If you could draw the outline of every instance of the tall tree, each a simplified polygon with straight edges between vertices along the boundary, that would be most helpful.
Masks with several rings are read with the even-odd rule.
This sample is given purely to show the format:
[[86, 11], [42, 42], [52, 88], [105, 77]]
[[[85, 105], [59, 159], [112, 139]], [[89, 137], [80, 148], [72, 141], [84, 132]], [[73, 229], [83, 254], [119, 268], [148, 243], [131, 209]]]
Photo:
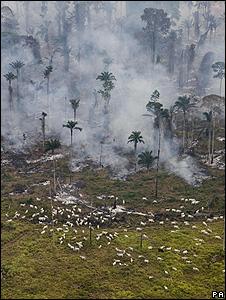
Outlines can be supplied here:
[[46, 67], [46, 70], [45, 68], [43, 75], [44, 73], [44, 79], [47, 79], [47, 98], [48, 112], [50, 118], [50, 105], [49, 101], [50, 87], [49, 89], [50, 83], [50, 74], [52, 73], [53, 69], [54, 68], [50, 65]]
[[215, 62], [212, 66], [213, 70], [215, 74], [213, 77], [214, 78], [219, 78], [220, 80], [220, 95], [221, 97], [222, 81], [224, 77], [225, 79], [225, 63], [223, 62]]
[[191, 98], [189, 96], [185, 95], [183, 96], [179, 96], [177, 101], [175, 103], [175, 108], [176, 108], [180, 111], [182, 111], [183, 115], [183, 137], [182, 141], [183, 151], [184, 153], [185, 147], [187, 127], [186, 124], [187, 118], [186, 120], [188, 110], [193, 107], [196, 106], [192, 103], [191, 102]]
[[210, 31], [210, 41], [212, 41], [212, 38], [214, 32], [214, 37], [216, 36], [216, 32], [218, 24], [216, 19], [215, 16], [211, 15], [209, 17], [209, 26], [208, 24]]
[[97, 76], [96, 80], [100, 80], [103, 84], [102, 83], [103, 89], [98, 91], [102, 96], [105, 102], [104, 105], [104, 111], [106, 115], [109, 111], [109, 106], [111, 95], [111, 93], [110, 93], [115, 86], [113, 82], [114, 81], [116, 81], [116, 79], [114, 75], [110, 72], [102, 72], [101, 74]]
[[61, 1], [63, 2], [62, 13], [62, 30], [63, 28], [62, 35], [63, 52], [64, 62], [64, 69], [67, 73], [69, 71], [70, 61], [70, 49], [68, 44], [69, 34], [71, 31], [72, 25], [70, 20], [67, 16], [68, 5], [67, 1]]
[[194, 19], [193, 26], [194, 24], [194, 31], [196, 39], [199, 39], [200, 33], [200, 26], [201, 28], [200, 21], [200, 17], [198, 9], [197, 11], [195, 11], [193, 15]]
[[169, 33], [168, 44], [168, 70], [169, 74], [173, 74], [174, 73], [174, 69], [176, 52], [176, 48], [177, 34], [175, 30], [171, 30], [170, 35]]
[[185, 19], [183, 23], [183, 25], [185, 29], [187, 32], [187, 40], [189, 43], [190, 36], [190, 32], [193, 25], [192, 19], [188, 19], [190, 18], [186, 19]]
[[202, 14], [205, 21], [205, 25], [206, 24], [205, 26], [207, 30], [209, 25], [209, 21], [211, 6], [211, 1], [200, 1], [203, 8], [203, 14]]
[[12, 72], [8, 72], [10, 73], [4, 74], [4, 76], [8, 82], [9, 84], [8, 88], [9, 92], [9, 105], [11, 111], [13, 108], [13, 94], [12, 81], [16, 79], [17, 78]]
[[19, 101], [20, 94], [19, 93], [19, 86], [20, 72], [21, 68], [25, 65], [22, 61], [15, 60], [17, 61], [10, 63], [10, 64], [13, 68], [14, 69], [16, 70], [17, 82], [17, 101]]
[[41, 17], [44, 18], [45, 18], [46, 15], [48, 11], [48, 1], [41, 1]]
[[[70, 60], [70, 54], [71, 50], [69, 46], [69, 36], [71, 32], [72, 26], [72, 16], [70, 15], [69, 8], [70, 1], [57, 1], [56, 4], [57, 16], [56, 16], [58, 31], [58, 36], [57, 41], [59, 46], [60, 46], [63, 57], [64, 63], [64, 68], [65, 72], [69, 72]], [[78, 1], [73, 1], [76, 2]]]
[[130, 142], [134, 143], [134, 149], [135, 165], [135, 172], [137, 168], [137, 157], [136, 159], [137, 147], [138, 143], [144, 143], [143, 138], [140, 131], [133, 131], [131, 135], [128, 138], [128, 142], [126, 143], [132, 143]]
[[[78, 44], [77, 50], [78, 54], [77, 55], [79, 74], [79, 79], [81, 75], [80, 61], [81, 61], [82, 38], [86, 27], [87, 18], [88, 19], [90, 18], [86, 16], [89, 15], [89, 9], [90, 3], [86, 3], [89, 1], [73, 1], [74, 7], [73, 11], [73, 15], [72, 22], [75, 27], [77, 34], [77, 46]], [[92, 2], [94, 1], [90, 1], [88, 2]]]
[[153, 101], [153, 95], [152, 93], [151, 99], [146, 106], [147, 111], [151, 113], [151, 114], [155, 116], [154, 123], [154, 128], [157, 129], [158, 133], [158, 141], [157, 160], [156, 172], [155, 191], [155, 196], [157, 199], [158, 195], [158, 181], [159, 163], [160, 159], [161, 141], [161, 131], [163, 126], [163, 122], [165, 118], [169, 118], [169, 114], [168, 109], [163, 109], [161, 102]]
[[[73, 148], [72, 149], [73, 137], [73, 131], [76, 130], [82, 131], [82, 128], [76, 126], [78, 123], [79, 122], [69, 121], [68, 120], [67, 124], [63, 124], [63, 127], [70, 129], [71, 145], [71, 160], [72, 158], [72, 150]], [[72, 177], [72, 173], [70, 170], [70, 185], [71, 183]]]
[[195, 56], [195, 44], [191, 44], [187, 49], [187, 82], [188, 84], [191, 69], [192, 69], [193, 64]]
[[[151, 113], [152, 114], [147, 116], [155, 117], [154, 120], [154, 128], [158, 130], [158, 138], [160, 141], [160, 134], [161, 136], [160, 129], [160, 122], [161, 110], [163, 105], [159, 102], [157, 101], [155, 97], [153, 97], [153, 96], [155, 92], [151, 95], [150, 100], [146, 106], [147, 111]], [[156, 145], [159, 144], [159, 140], [158, 142], [156, 137], [155, 136], [155, 141]], [[156, 91], [159, 93], [157, 90]], [[159, 99], [159, 94], [158, 97]]]
[[76, 126], [78, 123], [79, 122], [69, 121], [68, 120], [67, 124], [64, 124], [63, 127], [68, 128], [70, 129], [71, 143], [71, 147], [72, 149], [73, 135], [73, 131], [76, 130], [82, 131], [82, 128]]
[[25, 29], [27, 33], [29, 32], [30, 28], [30, 1], [23, 1], [25, 13]]
[[78, 98], [74, 99], [71, 99], [70, 101], [74, 114], [74, 123], [76, 120], [76, 113], [79, 106], [80, 99]]
[[148, 152], [150, 151], [146, 151], [142, 152], [142, 153], [138, 155], [138, 164], [143, 166], [146, 167], [148, 172], [149, 172], [149, 171], [157, 157], [155, 157], [152, 155], [152, 151]]
[[142, 21], [146, 22], [146, 26], [147, 27], [143, 28], [145, 39], [151, 50], [152, 63], [155, 64], [156, 62], [156, 52], [158, 52], [157, 46], [158, 44], [159, 39], [161, 36], [165, 36], [169, 31], [171, 25], [170, 20], [170, 19], [167, 15], [167, 14], [163, 9], [149, 8], [145, 8], [144, 11], [143, 15], [141, 17]]

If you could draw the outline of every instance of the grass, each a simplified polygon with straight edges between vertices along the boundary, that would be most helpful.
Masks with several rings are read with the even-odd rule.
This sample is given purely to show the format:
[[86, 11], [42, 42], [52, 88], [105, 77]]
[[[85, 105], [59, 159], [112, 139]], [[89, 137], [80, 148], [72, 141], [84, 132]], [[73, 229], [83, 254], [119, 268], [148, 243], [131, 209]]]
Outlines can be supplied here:
[[[81, 254], [86, 256], [87, 260], [83, 261], [80, 257], [66, 246], [57, 244], [53, 245], [49, 236], [41, 236], [37, 225], [15, 222], [17, 234], [28, 230], [29, 235], [23, 235], [17, 240], [12, 232], [3, 232], [3, 242], [7, 241], [1, 252], [4, 258], [3, 269], [7, 270], [2, 288], [2, 299], [9, 299], [81, 299], [86, 298], [99, 299], [114, 298], [112, 299], [132, 298], [136, 299], [159, 298], [166, 299], [170, 298], [197, 299], [210, 298], [212, 289], [222, 290], [224, 285], [224, 257], [222, 249], [222, 242], [208, 236], [204, 238], [199, 229], [204, 227], [201, 223], [197, 225], [198, 229], [185, 228], [177, 233], [172, 233], [170, 226], [160, 226], [156, 225], [145, 228], [145, 232], [149, 239], [144, 241], [143, 248], [139, 248], [140, 234], [133, 229], [128, 229], [128, 233], [118, 229], [111, 229], [112, 234], [115, 230], [120, 234], [108, 247], [102, 240], [103, 248], [98, 249], [99, 240], [94, 242], [91, 247], [87, 241]], [[130, 252], [134, 258], [133, 264], [128, 263], [128, 266], [112, 266], [113, 259], [117, 258], [115, 248], [125, 249], [130, 246], [135, 250]], [[181, 259], [181, 255], [171, 251], [160, 253], [157, 249], [163, 245], [182, 250], [186, 248], [192, 261], [191, 266]], [[217, 221], [209, 226], [215, 234], [222, 235], [222, 221]], [[195, 237], [204, 239], [205, 243], [197, 247], [194, 240]], [[138, 258], [138, 255], [143, 255], [149, 260], [149, 264], [144, 263], [142, 259]], [[199, 272], [192, 271], [192, 266], [198, 266]], [[147, 245], [152, 245], [154, 249], [148, 250]], [[159, 262], [155, 257], [160, 256], [163, 260]], [[213, 262], [213, 257], [217, 255], [217, 261]], [[171, 266], [177, 266], [177, 271], [173, 270]], [[164, 290], [164, 285], [168, 286], [168, 291]], [[169, 271], [169, 275], [164, 274], [165, 270]], [[80, 228], [78, 238], [82, 236]], [[147, 277], [153, 275], [153, 280]], [[86, 228], [84, 235], [88, 235]], [[126, 257], [124, 262], [129, 262]], [[197, 253], [197, 257], [192, 256]], [[126, 233], [128, 238], [124, 237]]]
[[[92, 245], [89, 244], [89, 232], [87, 227], [79, 226], [75, 241], [80, 241], [86, 236], [88, 240], [84, 240], [84, 246], [79, 253], [72, 251], [67, 245], [75, 234], [70, 230], [66, 235], [65, 241], [61, 246], [59, 242], [60, 232], [54, 231], [54, 235], [48, 231], [41, 235], [43, 225], [38, 224], [37, 218], [31, 219], [31, 215], [37, 210], [31, 207], [25, 220], [13, 219], [12, 223], [6, 220], [13, 218], [16, 211], [23, 215], [30, 204], [45, 208], [45, 214], [50, 215], [49, 187], [39, 184], [48, 180], [52, 180], [52, 161], [44, 163], [39, 163], [17, 167], [14, 163], [2, 167], [2, 217], [1, 221], [2, 229], [2, 299], [158, 299], [210, 299], [212, 290], [224, 290], [224, 254], [222, 248], [223, 239], [218, 240], [214, 236], [218, 235], [223, 238], [223, 220], [219, 219], [208, 224], [208, 228], [213, 231], [207, 236], [200, 232], [207, 229], [201, 219], [189, 221], [191, 225], [187, 226], [175, 215], [170, 217], [178, 220], [179, 232], [175, 230], [170, 220], [165, 220], [163, 226], [158, 222], [148, 223], [148, 217], [131, 215], [123, 216], [116, 216], [116, 220], [111, 225], [95, 229], [92, 233]], [[209, 178], [199, 187], [192, 187], [176, 176], [162, 169], [159, 173], [159, 195], [157, 203], [153, 203], [154, 198], [155, 171], [147, 172], [141, 171], [124, 181], [111, 179], [105, 169], [97, 170], [86, 168], [82, 171], [73, 174], [73, 182], [84, 181], [86, 185], [78, 192], [83, 194], [84, 199], [96, 206], [113, 205], [113, 199], [100, 200], [95, 197], [102, 194], [118, 196], [118, 206], [125, 200], [125, 208], [145, 212], [165, 213], [165, 208], [174, 208], [178, 209], [183, 205], [185, 214], [192, 213], [203, 206], [206, 214], [223, 214], [224, 206], [224, 171], [208, 168]], [[57, 161], [57, 176], [62, 178], [61, 183], [69, 183], [68, 157], [63, 158]], [[126, 250], [135, 260], [131, 263], [128, 256], [123, 257], [122, 261], [128, 265], [112, 265], [114, 259], [118, 259], [115, 247]], [[96, 234], [106, 230], [113, 235], [116, 230], [119, 234], [108, 246], [106, 238], [95, 240]], [[183, 255], [172, 250], [159, 252], [162, 245], [173, 249], [188, 250], [188, 257], [191, 263], [187, 263], [182, 259]], [[136, 229], [142, 221], [149, 224], [142, 231], [149, 237], [143, 241], [143, 249], [140, 248], [140, 234]], [[196, 205], [180, 201], [181, 197], [194, 198], [200, 202]], [[64, 216], [58, 217], [59, 226], [67, 220]], [[150, 263], [146, 263], [138, 255], [143, 255]], [[63, 205], [54, 201], [54, 207]], [[39, 158], [40, 154], [35, 153], [34, 159]], [[80, 255], [86, 256], [86, 260], [81, 260]], [[204, 242], [198, 242], [194, 239], [204, 239]], [[200, 271], [194, 271], [192, 267], [198, 267]], [[212, 204], [208, 209], [208, 203], [212, 199]], [[22, 193], [23, 189], [27, 189], [27, 193]], [[127, 247], [134, 247], [133, 252]], [[156, 257], [160, 257], [164, 260], [159, 261]], [[22, 202], [27, 206], [21, 207]], [[84, 214], [86, 209], [81, 207]], [[149, 200], [142, 200], [144, 196]], [[193, 230], [192, 225], [198, 227]], [[153, 249], [148, 249], [149, 244]], [[174, 265], [178, 270], [173, 270]], [[75, 190], [72, 194], [77, 195]], [[168, 290], [163, 289], [166, 285]]]

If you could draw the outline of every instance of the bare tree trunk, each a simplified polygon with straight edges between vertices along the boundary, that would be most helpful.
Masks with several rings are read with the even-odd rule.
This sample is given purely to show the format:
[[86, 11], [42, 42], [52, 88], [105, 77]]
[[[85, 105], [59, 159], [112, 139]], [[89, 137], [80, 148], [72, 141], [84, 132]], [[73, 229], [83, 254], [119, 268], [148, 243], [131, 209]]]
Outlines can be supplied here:
[[43, 140], [43, 151], [45, 151], [45, 117], [43, 117], [42, 122], [42, 126]]
[[47, 78], [47, 96], [49, 96], [49, 75]]
[[221, 95], [222, 83], [222, 78], [220, 78], [220, 97]]
[[67, 119], [67, 109], [66, 100], [67, 98], [65, 96], [65, 119]]
[[56, 193], [56, 167], [54, 157], [53, 159], [53, 185], [54, 193]]
[[191, 142], [195, 141], [194, 140], [194, 126], [195, 122], [193, 116], [191, 122], [192, 123], [191, 126], [192, 126], [191, 131]]
[[212, 128], [212, 142], [211, 157], [211, 164], [213, 164], [214, 153], [215, 139], [215, 124], [214, 113], [212, 116], [213, 127]]
[[73, 130], [71, 128], [71, 150], [72, 148], [73, 136]]
[[211, 145], [212, 143], [211, 138], [212, 134], [211, 129], [211, 123], [209, 123], [209, 130], [208, 128], [209, 132], [208, 131], [209, 138], [208, 145], [208, 149], [209, 163], [211, 163]]
[[183, 148], [183, 154], [185, 150], [185, 142], [186, 128], [186, 116], [184, 112], [184, 116], [183, 120], [184, 118], [183, 123], [183, 138], [182, 142]]
[[223, 252], [225, 249], [225, 216], [224, 218], [224, 230], [223, 243]]
[[76, 120], [76, 109], [74, 109], [74, 123]]
[[152, 62], [154, 66], [155, 62], [155, 58], [156, 46], [155, 42], [156, 44], [155, 38], [156, 40], [155, 36], [155, 32], [153, 30], [152, 36], [153, 34], [153, 38], [152, 53]]
[[[71, 149], [70, 153], [71, 151], [70, 156], [71, 156], [70, 159], [72, 162], [72, 149], [73, 135], [73, 131], [71, 128]], [[70, 185], [72, 181], [72, 173], [70, 168]]]
[[53, 248], [55, 244], [54, 243], [54, 223], [53, 208], [52, 194], [51, 191], [51, 183], [50, 186], [50, 192], [49, 190], [50, 195], [51, 207], [51, 217], [52, 229], [53, 229], [52, 234], [52, 238]]
[[13, 89], [12, 88], [10, 80], [9, 83], [9, 89], [8, 87], [9, 91], [9, 103], [10, 111], [14, 110], [13, 109]]
[[63, 41], [63, 49], [64, 65], [64, 69], [67, 73], [69, 71], [70, 57], [69, 55], [70, 51], [68, 45], [68, 29], [67, 25], [66, 12], [67, 8], [66, 5], [66, 1], [61, 2], [64, 3], [62, 9], [62, 19], [63, 33], [62, 37]]
[[161, 143], [160, 145], [161, 137], [161, 129], [159, 124], [159, 136], [158, 147], [157, 162], [156, 173], [155, 188], [155, 196], [157, 200], [158, 194], [158, 175], [159, 167], [160, 151], [160, 147]]
[[103, 144], [101, 142], [100, 147], [100, 166], [102, 166], [102, 150]]
[[135, 164], [135, 173], [137, 169], [137, 160], [136, 155], [137, 149], [137, 145], [135, 142], [134, 146], [134, 150]]

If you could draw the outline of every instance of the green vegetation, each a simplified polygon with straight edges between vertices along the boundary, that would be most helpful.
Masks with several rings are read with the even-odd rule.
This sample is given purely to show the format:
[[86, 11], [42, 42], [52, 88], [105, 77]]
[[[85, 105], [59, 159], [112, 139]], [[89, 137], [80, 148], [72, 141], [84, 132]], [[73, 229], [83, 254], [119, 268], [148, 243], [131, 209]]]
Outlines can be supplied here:
[[[128, 298], [140, 299], [155, 298], [170, 299], [168, 298], [209, 299], [213, 289], [224, 290], [224, 255], [222, 250], [222, 241], [207, 237], [200, 247], [196, 247], [194, 238], [203, 238], [198, 231], [190, 228], [185, 228], [178, 233], [170, 232], [169, 226], [152, 226], [144, 230], [149, 239], [144, 241], [143, 248], [139, 250], [139, 234], [132, 229], [128, 229], [127, 238], [122, 229], [116, 229], [120, 236], [109, 246], [105, 245], [99, 250], [96, 240], [91, 246], [87, 243], [81, 253], [88, 259], [82, 260], [78, 254], [69, 249], [66, 245], [52, 245], [49, 235], [41, 236], [37, 225], [15, 222], [15, 229], [11, 230], [3, 229], [2, 241], [4, 245], [2, 253], [4, 258], [3, 269], [5, 273], [2, 283], [2, 299], [54, 299], [97, 298], [102, 299], [111, 298], [115, 299]], [[133, 264], [129, 262], [127, 256], [123, 261], [127, 262], [127, 266], [112, 265], [113, 259], [117, 258], [115, 248], [125, 249], [130, 246], [135, 250], [129, 251], [134, 259]], [[189, 259], [193, 262], [189, 264], [182, 260], [179, 254], [172, 251], [158, 252], [158, 248], [163, 245], [177, 249], [187, 249]], [[216, 222], [211, 225], [212, 230], [217, 234], [222, 235], [222, 222]], [[138, 258], [139, 254], [144, 256], [150, 263], [144, 263], [143, 259]], [[198, 266], [199, 271], [193, 271], [192, 266]], [[201, 224], [196, 224], [198, 228], [204, 228]], [[163, 260], [159, 261], [155, 258], [160, 256]], [[153, 245], [153, 249], [148, 249], [149, 245]], [[82, 237], [81, 228], [78, 235]], [[88, 236], [88, 231], [86, 230], [84, 236]], [[164, 290], [164, 286], [168, 286], [168, 290]], [[114, 233], [114, 228], [109, 231]], [[170, 273], [165, 275], [164, 271]], [[154, 277], [149, 279], [149, 275]]]
[[[223, 238], [223, 220], [219, 219], [207, 224], [212, 231], [211, 235], [205, 235], [200, 231], [208, 228], [199, 220], [189, 220], [189, 226], [184, 225], [183, 220], [178, 220], [179, 231], [175, 230], [170, 220], [161, 225], [158, 220], [150, 224], [147, 217], [136, 215], [118, 216], [114, 222], [98, 229], [94, 227], [92, 234], [92, 244], [89, 243], [89, 228], [82, 226], [77, 227], [76, 241], [81, 241], [85, 236], [84, 246], [79, 252], [75, 252], [67, 246], [74, 234], [72, 230], [67, 233], [65, 241], [61, 246], [59, 242], [60, 233], [54, 229], [54, 234], [48, 231], [41, 235], [43, 225], [38, 224], [37, 219], [30, 220], [32, 211], [25, 220], [13, 219], [15, 211], [23, 215], [26, 208], [20, 205], [43, 207], [46, 215], [51, 215], [51, 205], [48, 199], [49, 187], [38, 183], [50, 180], [52, 183], [51, 160], [44, 163], [39, 162], [24, 167], [24, 172], [18, 171], [14, 164], [3, 166], [2, 182], [5, 186], [2, 195], [2, 277], [2, 299], [9, 299], [49, 299], [54, 298], [73, 299], [98, 298], [102, 299], [111, 298], [115, 299], [126, 298], [138, 299], [157, 298], [165, 299], [172, 298], [204, 298], [208, 299], [212, 290], [222, 290], [224, 286], [224, 254], [222, 248]], [[148, 175], [146, 171], [139, 171], [125, 181], [111, 179], [105, 169], [95, 170], [88, 167], [79, 172], [73, 174], [72, 182], [84, 181], [86, 185], [80, 190], [84, 198], [95, 206], [113, 205], [113, 199], [100, 200], [95, 197], [102, 194], [109, 195], [114, 195], [118, 197], [117, 205], [121, 205], [124, 199], [126, 208], [144, 212], [164, 213], [166, 208], [174, 208], [179, 209], [181, 205], [185, 206], [184, 212], [192, 214], [197, 208], [204, 207], [203, 213], [221, 214], [224, 209], [224, 172], [216, 169], [209, 169], [210, 177], [199, 187], [191, 187], [181, 179], [165, 171], [161, 168], [159, 172], [159, 200], [154, 204], [155, 178], [155, 172], [151, 169]], [[56, 175], [66, 179], [70, 173], [68, 167], [68, 157], [56, 160]], [[125, 250], [134, 257], [131, 264], [129, 255], [120, 260], [128, 265], [113, 265], [114, 259], [118, 259], [116, 248]], [[113, 234], [117, 231], [118, 237], [113, 239], [109, 246], [107, 238], [96, 240], [95, 236], [103, 231]], [[142, 232], [148, 237], [144, 239], [142, 249], [140, 249], [140, 232], [136, 230], [141, 221], [147, 223]], [[197, 206], [180, 201], [181, 197], [191, 197], [201, 202]], [[172, 249], [188, 250], [187, 256], [191, 263], [186, 263], [181, 253], [177, 253]], [[164, 245], [172, 250], [162, 252], [158, 250]], [[28, 168], [37, 169], [40, 171], [27, 174]], [[29, 194], [18, 192], [10, 193], [25, 188]], [[58, 217], [60, 224], [65, 223], [65, 219]], [[54, 201], [53, 207], [64, 205]], [[196, 239], [204, 239], [198, 245]], [[128, 247], [132, 247], [134, 251], [130, 251]], [[157, 260], [158, 256], [164, 260]], [[214, 237], [220, 236], [221, 240]], [[191, 228], [194, 224], [197, 228]], [[192, 269], [197, 267], [199, 271]], [[83, 212], [87, 209], [82, 207]], [[87, 259], [82, 259], [80, 255]]]

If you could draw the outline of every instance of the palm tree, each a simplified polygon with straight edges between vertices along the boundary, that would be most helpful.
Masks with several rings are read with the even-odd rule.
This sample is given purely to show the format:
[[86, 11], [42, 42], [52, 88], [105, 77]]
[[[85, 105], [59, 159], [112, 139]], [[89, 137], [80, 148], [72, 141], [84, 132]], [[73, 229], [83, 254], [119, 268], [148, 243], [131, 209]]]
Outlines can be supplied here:
[[76, 113], [79, 106], [80, 99], [78, 97], [77, 99], [73, 99], [69, 100], [72, 106], [74, 113], [74, 123], [76, 120]]
[[11, 86], [13, 79], [14, 81], [17, 77], [11, 72], [7, 72], [9, 73], [3, 75], [9, 83], [8, 89], [9, 91], [9, 100], [10, 110], [12, 110], [13, 106], [13, 93], [12, 84]]
[[107, 81], [111, 81], [116, 80], [115, 76], [110, 72], [102, 72], [101, 74], [97, 76], [96, 80], [100, 80], [105, 82]]
[[[147, 111], [151, 112], [155, 117], [154, 122], [154, 126], [158, 131], [158, 143], [157, 160], [156, 173], [155, 192], [155, 196], [157, 199], [158, 195], [158, 179], [159, 163], [160, 159], [161, 141], [161, 125], [165, 124], [164, 120], [165, 122], [166, 120], [166, 124], [169, 124], [170, 120], [170, 114], [168, 109], [165, 109], [161, 106], [164, 106], [159, 102], [156, 101], [159, 99], [159, 93], [157, 94], [156, 92], [157, 90], [152, 94], [151, 99], [146, 106]], [[170, 126], [168, 125], [164, 127], [168, 130]], [[156, 93], [157, 97], [155, 100], [155, 96], [153, 99], [154, 94]]]
[[21, 61], [16, 60], [15, 62], [10, 63], [10, 64], [13, 68], [14, 69], [16, 70], [17, 78], [17, 101], [19, 101], [19, 84], [20, 74], [20, 70], [25, 64]]
[[[72, 158], [72, 148], [73, 130], [77, 130], [82, 131], [82, 128], [75, 126], [79, 123], [77, 121], [73, 122], [75, 121], [68, 121], [67, 124], [64, 124], [63, 127], [68, 128], [70, 129], [71, 139], [71, 160]], [[71, 175], [71, 171], [70, 174], [70, 183], [71, 185], [71, 180], [72, 176]]]
[[110, 100], [111, 94], [110, 95], [111, 90], [115, 87], [113, 81], [116, 80], [115, 76], [110, 72], [102, 72], [101, 74], [97, 76], [96, 80], [101, 80], [99, 81], [103, 82], [103, 90], [99, 90], [98, 93], [100, 93], [105, 101], [105, 103], [104, 110], [107, 115], [108, 111], [108, 108]]
[[61, 145], [60, 141], [57, 139], [50, 139], [50, 140], [45, 142], [45, 151], [51, 151], [52, 153], [53, 155], [55, 150], [55, 149], [59, 148]]
[[67, 124], [65, 124], [62, 126], [70, 129], [71, 137], [71, 146], [72, 148], [73, 134], [73, 130], [77, 130], [82, 131], [82, 128], [78, 127], [75, 126], [79, 123], [76, 121], [77, 122], [72, 121], [68, 121]]
[[152, 151], [148, 152], [150, 151], [146, 151], [142, 152], [142, 153], [138, 155], [139, 161], [138, 159], [138, 164], [146, 167], [148, 172], [149, 172], [150, 167], [152, 166], [154, 162], [157, 157], [152, 156]]
[[141, 135], [141, 131], [132, 131], [132, 134], [128, 137], [128, 141], [127, 143], [133, 142], [134, 144], [134, 148], [135, 164], [135, 170], [136, 172], [137, 163], [136, 159], [137, 145], [139, 143], [144, 143], [143, 138]]
[[[148, 116], [155, 116], [154, 122], [154, 126], [157, 130], [158, 128], [158, 145], [160, 142], [160, 137], [161, 133], [160, 124], [160, 119], [162, 108], [163, 105], [161, 103], [154, 101], [149, 101], [147, 105], [146, 106], [147, 111], [151, 113], [152, 114]], [[152, 100], [152, 97], [151, 98]]]
[[50, 75], [53, 70], [53, 68], [50, 64], [49, 66], [47, 66], [43, 73], [44, 75], [44, 79], [47, 79], [47, 102], [48, 108], [49, 120], [50, 122], [50, 110], [49, 95], [49, 91], [50, 79]]
[[47, 113], [43, 112], [42, 113], [42, 117], [38, 119], [42, 122], [41, 123], [43, 138], [43, 148], [45, 151], [45, 119], [47, 115]]
[[[51, 151], [53, 155], [54, 154], [54, 150], [59, 148], [61, 145], [60, 141], [57, 139], [51, 139], [48, 141], [46, 141], [45, 146], [45, 151]], [[53, 157], [53, 168], [54, 166], [53, 173], [53, 183], [54, 191], [56, 194], [56, 166], [54, 156]]]
[[196, 105], [193, 103], [191, 103], [191, 98], [189, 96], [185, 95], [183, 96], [179, 96], [177, 101], [176, 101], [174, 106], [179, 110], [181, 110], [183, 113], [183, 142], [182, 140], [183, 148], [183, 153], [185, 149], [185, 145], [186, 129], [186, 114], [190, 108], [194, 107]]
[[210, 112], [204, 112], [203, 114], [206, 118], [207, 124], [208, 124], [207, 128], [208, 138], [208, 151], [209, 163], [211, 163], [211, 157], [212, 149], [211, 151], [212, 145], [212, 140], [213, 136], [212, 127], [212, 111], [208, 111]]

